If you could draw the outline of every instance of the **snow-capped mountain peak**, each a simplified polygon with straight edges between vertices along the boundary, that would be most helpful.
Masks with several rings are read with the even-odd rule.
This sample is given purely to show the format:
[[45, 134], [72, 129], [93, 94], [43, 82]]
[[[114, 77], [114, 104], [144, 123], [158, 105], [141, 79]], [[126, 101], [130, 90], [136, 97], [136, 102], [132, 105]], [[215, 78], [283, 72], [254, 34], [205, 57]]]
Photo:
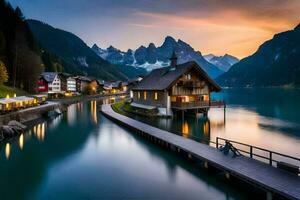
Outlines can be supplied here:
[[97, 45], [93, 45], [92, 49], [101, 57], [107, 60], [112, 63], [117, 64], [127, 65], [139, 67], [142, 67], [149, 71], [158, 68], [168, 66], [170, 62], [169, 59], [173, 51], [175, 51], [178, 58], [178, 64], [190, 61], [196, 61], [212, 78], [216, 77], [224, 72], [224, 70], [221, 70], [213, 64], [206, 60], [199, 51], [195, 51], [192, 46], [180, 39], [176, 41], [173, 37], [167, 36], [161, 46], [156, 47], [154, 43], [151, 43], [147, 46], [141, 46], [134, 50], [129, 49], [128, 51], [124, 52], [112, 46], [106, 49], [100, 49]]
[[213, 64], [221, 70], [225, 72], [227, 72], [231, 67], [233, 65], [238, 62], [239, 62], [239, 59], [231, 55], [227, 54], [226, 54], [223, 56], [217, 56], [213, 54], [208, 54], [203, 57], [207, 60], [207, 61]]

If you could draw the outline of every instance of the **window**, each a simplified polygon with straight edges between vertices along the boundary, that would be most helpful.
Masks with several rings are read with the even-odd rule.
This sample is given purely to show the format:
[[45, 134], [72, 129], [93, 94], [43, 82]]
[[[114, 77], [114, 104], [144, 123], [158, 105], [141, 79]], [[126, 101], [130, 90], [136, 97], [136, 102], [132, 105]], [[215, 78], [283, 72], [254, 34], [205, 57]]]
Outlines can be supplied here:
[[188, 74], [187, 77], [188, 80], [191, 80], [191, 74]]
[[209, 95], [203, 95], [202, 98], [203, 101], [209, 101]]
[[185, 77], [187, 80], [191, 80], [191, 74], [186, 74]]
[[147, 98], [147, 93], [148, 92], [144, 91], [144, 100], [148, 99]]
[[158, 93], [156, 91], [154, 94], [154, 99], [157, 100], [158, 98]]
[[140, 99], [141, 95], [139, 91], [138, 94], [138, 99]]

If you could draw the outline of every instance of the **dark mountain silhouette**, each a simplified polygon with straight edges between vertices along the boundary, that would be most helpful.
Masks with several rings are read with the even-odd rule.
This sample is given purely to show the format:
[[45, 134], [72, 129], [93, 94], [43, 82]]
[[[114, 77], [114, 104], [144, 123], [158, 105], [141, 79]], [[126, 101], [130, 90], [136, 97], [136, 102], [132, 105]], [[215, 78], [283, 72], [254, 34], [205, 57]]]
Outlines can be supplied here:
[[124, 80], [132, 78], [145, 73], [146, 71], [142, 69], [130, 66], [126, 66], [116, 65], [112, 64], [96, 55], [81, 39], [75, 35], [69, 32], [63, 30], [57, 29], [49, 25], [39, 21], [35, 20], [27, 20], [28, 23], [32, 31], [39, 42], [44, 49], [60, 58], [63, 62], [67, 64], [64, 68], [66, 72], [73, 73], [80, 73], [99, 78], [106, 80]]
[[295, 29], [277, 34], [270, 40], [262, 44], [256, 52], [252, 55], [243, 59], [239, 62], [231, 67], [229, 71], [219, 77], [217, 80], [222, 86], [236, 87], [234, 86], [243, 87], [256, 87], [279, 86], [286, 86], [284, 85], [296, 86], [300, 86], [300, 24]]

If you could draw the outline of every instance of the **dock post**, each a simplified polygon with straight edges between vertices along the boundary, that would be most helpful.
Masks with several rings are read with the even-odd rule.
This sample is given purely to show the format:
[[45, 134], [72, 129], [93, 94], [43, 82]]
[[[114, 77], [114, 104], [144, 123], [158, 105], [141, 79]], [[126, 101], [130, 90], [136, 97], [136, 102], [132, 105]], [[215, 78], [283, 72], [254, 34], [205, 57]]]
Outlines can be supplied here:
[[224, 126], [226, 122], [226, 104], [224, 102]]

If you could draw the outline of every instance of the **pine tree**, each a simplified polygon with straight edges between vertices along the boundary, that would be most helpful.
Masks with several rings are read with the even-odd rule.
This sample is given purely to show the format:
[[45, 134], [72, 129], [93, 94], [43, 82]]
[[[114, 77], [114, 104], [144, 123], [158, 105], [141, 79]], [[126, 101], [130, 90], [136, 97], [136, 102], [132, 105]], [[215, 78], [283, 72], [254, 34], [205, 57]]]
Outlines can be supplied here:
[[8, 75], [7, 70], [4, 63], [0, 60], [0, 85], [2, 85], [5, 81], [6, 83], [8, 79]]
[[15, 15], [16, 13], [17, 17], [23, 21], [25, 18], [20, 8], [17, 6], [15, 10]]

